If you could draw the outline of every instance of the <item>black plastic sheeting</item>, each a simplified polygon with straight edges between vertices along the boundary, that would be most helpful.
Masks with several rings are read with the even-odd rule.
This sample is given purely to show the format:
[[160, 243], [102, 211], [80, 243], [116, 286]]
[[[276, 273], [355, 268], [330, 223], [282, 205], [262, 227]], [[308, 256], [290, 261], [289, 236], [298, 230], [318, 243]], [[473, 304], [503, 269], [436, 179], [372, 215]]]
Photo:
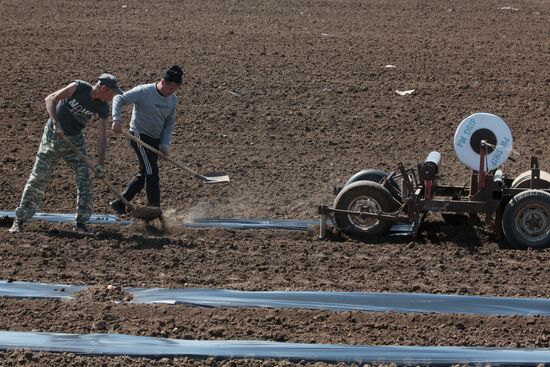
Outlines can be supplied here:
[[206, 341], [184, 340], [114, 334], [86, 334], [88, 335], [0, 331], [0, 350], [26, 349], [35, 352], [63, 352], [87, 355], [108, 355], [112, 356], [123, 355], [132, 357], [163, 358], [186, 357], [197, 359], [215, 358], [220, 360], [249, 358], [260, 359], [283, 359], [293, 361], [317, 361], [321, 362], [370, 363], [378, 362], [413, 365], [433, 365], [470, 364], [489, 363], [493, 366], [530, 366], [550, 362], [550, 349], [522, 349], [406, 346], [360, 346], [325, 344], [308, 344], [261, 341]]
[[[447, 295], [415, 293], [334, 292], [313, 291], [240, 291], [217, 289], [207, 289], [123, 288], [133, 295], [132, 303], [139, 304], [184, 304], [208, 307], [256, 307], [279, 308], [295, 308], [346, 311], [354, 310], [372, 312], [427, 313], [493, 315], [550, 315], [550, 299]], [[68, 299], [76, 291], [87, 288], [83, 286], [57, 285], [38, 283], [0, 281], [0, 296], [23, 298], [47, 298]]]

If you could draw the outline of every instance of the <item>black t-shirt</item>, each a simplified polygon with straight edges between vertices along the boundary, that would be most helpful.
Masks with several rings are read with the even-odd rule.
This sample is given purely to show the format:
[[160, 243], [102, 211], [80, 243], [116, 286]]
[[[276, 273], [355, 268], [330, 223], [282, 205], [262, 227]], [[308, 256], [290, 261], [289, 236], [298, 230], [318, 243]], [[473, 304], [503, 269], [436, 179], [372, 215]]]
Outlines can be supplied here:
[[79, 80], [75, 80], [77, 88], [74, 94], [59, 102], [56, 108], [58, 119], [64, 133], [69, 136], [73, 136], [78, 135], [93, 116], [97, 113], [100, 118], [107, 118], [109, 113], [109, 105], [106, 101], [92, 100], [90, 94], [92, 87], [89, 83]]

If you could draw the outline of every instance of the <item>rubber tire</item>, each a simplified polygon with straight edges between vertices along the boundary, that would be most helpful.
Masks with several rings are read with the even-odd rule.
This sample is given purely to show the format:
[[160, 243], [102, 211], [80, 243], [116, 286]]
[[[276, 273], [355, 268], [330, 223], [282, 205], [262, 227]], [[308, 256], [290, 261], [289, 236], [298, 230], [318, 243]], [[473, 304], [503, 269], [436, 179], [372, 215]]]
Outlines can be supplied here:
[[[503, 231], [507, 240], [515, 247], [519, 249], [536, 248], [546, 248], [550, 246], [550, 193], [539, 190], [527, 190], [514, 196], [506, 206], [503, 213], [502, 222]], [[541, 232], [545, 232], [541, 238], [534, 238], [530, 240], [517, 221], [522, 218], [517, 218], [526, 212], [524, 211], [531, 209], [538, 209], [533, 215], [537, 215], [546, 222]]]
[[378, 183], [380, 183], [383, 179], [389, 175], [387, 172], [381, 170], [373, 169], [367, 169], [358, 172], [352, 175], [346, 182], [344, 186], [346, 186], [352, 183], [359, 181], [372, 181]]
[[[355, 182], [360, 181], [370, 181], [380, 183], [390, 174], [382, 170], [374, 169], [367, 169], [358, 172], [351, 176], [346, 182], [344, 186], [345, 187]], [[401, 202], [402, 198], [401, 197], [402, 191], [399, 184], [392, 178], [388, 182], [399, 194], [392, 195], [396, 199]]]
[[[344, 187], [334, 201], [334, 208], [344, 210], [350, 210], [350, 205], [357, 199], [363, 197], [368, 198], [378, 205], [383, 212], [391, 212], [397, 209], [397, 206], [389, 191], [384, 187], [376, 182], [368, 181], [357, 181]], [[364, 238], [379, 236], [388, 233], [393, 223], [391, 221], [380, 219], [374, 227], [365, 230], [355, 225], [350, 219], [348, 214], [344, 213], [334, 213], [334, 218], [336, 226], [343, 232], [349, 235]]]
[[[522, 173], [516, 177], [513, 181], [511, 185], [512, 188], [529, 188], [531, 183], [531, 170]], [[540, 170], [540, 180], [546, 185], [541, 189], [550, 189], [550, 173], [546, 172], [547, 171]]]

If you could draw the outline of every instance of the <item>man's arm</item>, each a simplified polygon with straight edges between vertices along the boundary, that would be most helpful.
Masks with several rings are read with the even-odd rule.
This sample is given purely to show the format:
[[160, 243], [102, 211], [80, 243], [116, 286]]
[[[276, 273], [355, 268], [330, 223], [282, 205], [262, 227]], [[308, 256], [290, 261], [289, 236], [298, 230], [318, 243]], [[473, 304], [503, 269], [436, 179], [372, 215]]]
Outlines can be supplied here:
[[141, 94], [141, 86], [137, 86], [139, 87], [135, 87], [121, 95], [114, 96], [112, 103], [112, 130], [116, 133], [120, 133], [122, 128], [121, 125], [121, 119], [123, 107], [129, 104], [134, 104], [139, 101]]
[[73, 82], [65, 87], [50, 94], [45, 98], [45, 102], [47, 111], [50, 118], [54, 123], [54, 127], [57, 134], [63, 134], [61, 127], [58, 121], [56, 107], [58, 102], [74, 94], [77, 89], [77, 82]]
[[112, 130], [116, 133], [120, 133], [122, 128], [121, 127], [120, 118], [121, 120], [122, 109], [126, 103], [123, 97], [123, 95], [115, 95], [112, 101]]
[[176, 109], [175, 107], [166, 120], [164, 126], [161, 136], [160, 147], [160, 151], [164, 153], [167, 157], [169, 154], [169, 146], [175, 122], [176, 116]]

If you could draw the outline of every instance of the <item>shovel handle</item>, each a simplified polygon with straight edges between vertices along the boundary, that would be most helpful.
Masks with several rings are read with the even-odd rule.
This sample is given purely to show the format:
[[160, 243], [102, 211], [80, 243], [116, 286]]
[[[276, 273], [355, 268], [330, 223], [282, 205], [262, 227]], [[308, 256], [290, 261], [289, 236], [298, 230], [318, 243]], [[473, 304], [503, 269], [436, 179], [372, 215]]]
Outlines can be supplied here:
[[182, 169], [202, 180], [206, 182], [207, 178], [185, 166], [179, 162], [155, 148], [148, 144], [144, 142], [126, 130], [122, 129], [122, 133], [131, 140], [140, 145], [160, 156], [165, 158], [172, 163]]
[[[78, 149], [64, 134], [62, 135], [57, 135], [58, 137], [60, 136], [61, 138], [69, 147], [79, 158], [83, 162], [88, 165], [91, 169], [95, 171], [95, 167], [93, 165]], [[133, 205], [120, 193], [116, 189], [109, 181], [107, 181], [105, 177], [101, 177], [102, 182], [109, 188], [111, 192], [117, 196], [126, 206], [130, 212], [134, 210]]]

